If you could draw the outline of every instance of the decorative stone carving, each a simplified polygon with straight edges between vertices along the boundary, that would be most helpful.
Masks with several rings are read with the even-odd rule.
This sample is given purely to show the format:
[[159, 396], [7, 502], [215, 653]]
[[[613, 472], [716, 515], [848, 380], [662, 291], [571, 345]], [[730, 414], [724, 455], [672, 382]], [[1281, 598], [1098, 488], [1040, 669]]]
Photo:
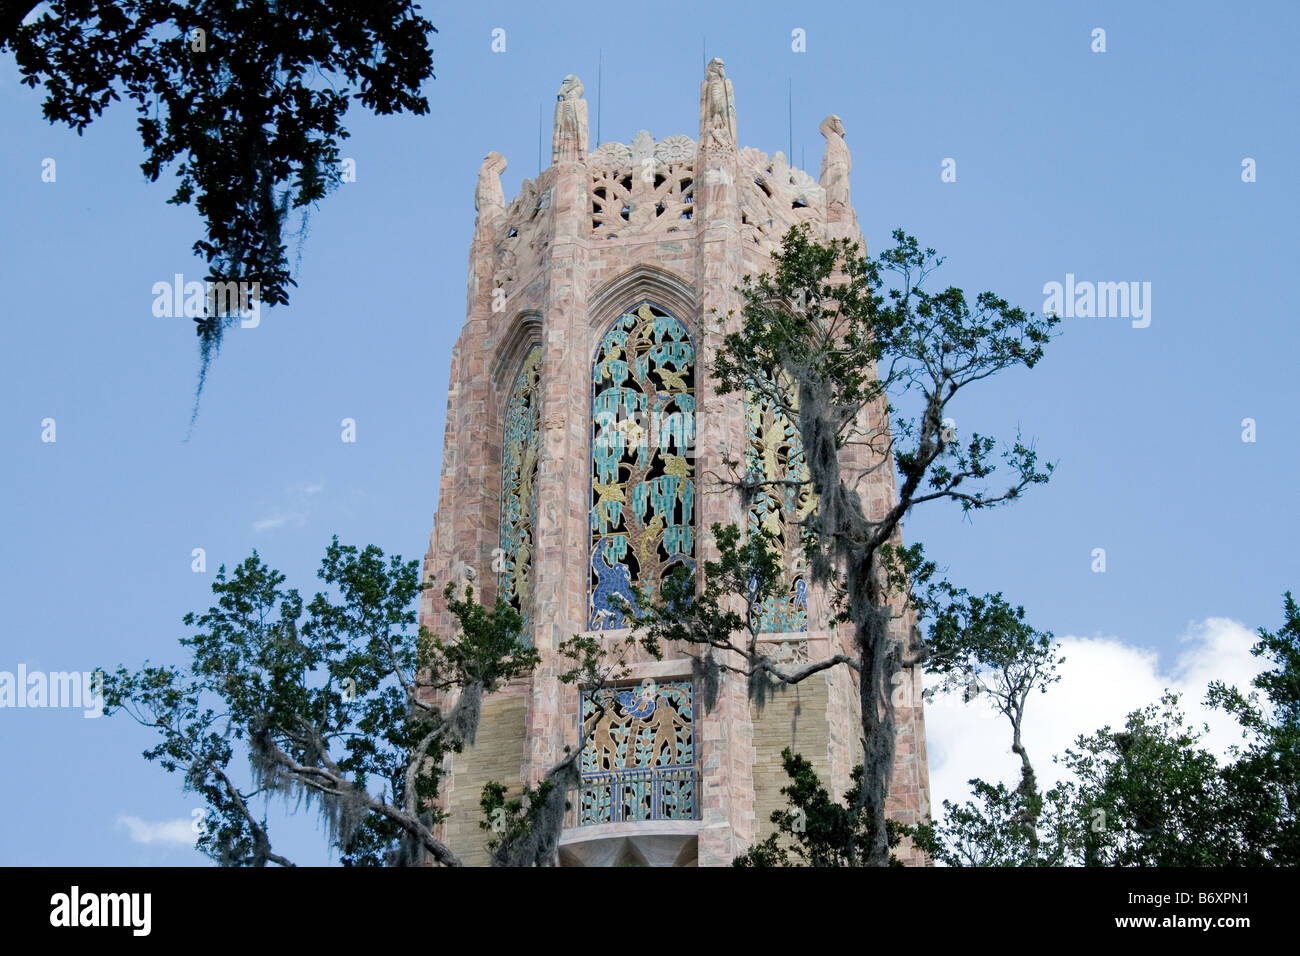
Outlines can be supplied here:
[[596, 169], [617, 170], [631, 166], [631, 150], [624, 144], [615, 142], [601, 144], [588, 156], [588, 168]]
[[823, 194], [821, 186], [803, 169], [791, 167], [783, 152], [778, 150], [773, 156], [769, 168], [774, 182], [782, 192], [788, 192], [792, 206], [809, 206], [822, 200]]
[[583, 96], [584, 89], [579, 77], [570, 73], [564, 79], [558, 94], [554, 117], [552, 163], [564, 161], [576, 161], [585, 158], [588, 152], [588, 105]]
[[525, 179], [521, 184], [519, 193], [511, 201], [507, 211], [507, 218], [512, 228], [517, 228], [523, 223], [532, 218], [531, 213], [535, 211], [538, 200], [538, 192], [533, 179]]
[[519, 194], [511, 202], [506, 212], [506, 238], [514, 243], [513, 247], [521, 256], [538, 251], [539, 240], [544, 244], [545, 225], [550, 219], [545, 213], [550, 203], [550, 186], [541, 182], [548, 174], [544, 171], [537, 181], [526, 179], [521, 185]]
[[479, 172], [476, 186], [474, 205], [478, 214], [477, 225], [496, 224], [504, 216], [505, 202], [500, 176], [507, 166], [507, 161], [499, 152], [491, 151], [484, 159]]
[[627, 234], [631, 230], [632, 186], [633, 176], [630, 153], [627, 166], [608, 169], [600, 169], [592, 172], [589, 198], [592, 221], [592, 234], [599, 237], [614, 237]]
[[493, 287], [504, 287], [510, 283], [514, 282], [517, 277], [517, 268], [518, 258], [511, 246], [512, 240], [503, 240], [497, 244], [497, 257], [498, 265], [493, 275]]
[[803, 665], [811, 661], [807, 639], [795, 639], [793, 640], [765, 641], [760, 643], [759, 647], [761, 652], [775, 663], [781, 666]]
[[828, 204], [847, 204], [849, 200], [849, 174], [851, 170], [851, 157], [844, 139], [844, 128], [839, 116], [830, 113], [819, 125], [819, 129], [826, 138], [826, 145], [820, 173], [820, 185], [826, 190]]
[[824, 200], [824, 189], [805, 170], [793, 167], [790, 171], [790, 181], [792, 194], [796, 201], [808, 205]]
[[655, 145], [654, 140], [650, 133], [644, 129], [639, 131], [632, 145], [631, 152], [631, 160], [633, 172], [639, 175], [646, 167], [646, 160], [653, 158]]
[[539, 264], [549, 241], [550, 227], [553, 218], [551, 206], [555, 170], [549, 168], [541, 172], [536, 181], [527, 178], [521, 185], [519, 191], [493, 225], [491, 234], [495, 261], [491, 275], [492, 288], [505, 288], [508, 294], [513, 294], [515, 283], [529, 281]]
[[672, 233], [691, 226], [694, 216], [694, 173], [692, 164], [696, 151], [695, 142], [679, 134], [656, 144], [648, 131], [641, 130], [631, 147], [618, 143], [604, 143], [587, 159], [590, 176], [589, 198], [593, 236], [611, 238], [649, 233]]
[[771, 173], [774, 180], [778, 183], [784, 185], [790, 183], [791, 171], [791, 167], [783, 151], [778, 150], [772, 157], [768, 169]]
[[653, 138], [647, 130], [640, 130], [632, 146], [632, 198], [629, 221], [639, 231], [644, 231], [645, 227], [654, 220], [654, 208], [652, 200], [657, 173]]
[[686, 135], [677, 134], [669, 136], [655, 145], [654, 156], [658, 162], [667, 165], [677, 165], [694, 163], [696, 151], [696, 143]]
[[448, 571], [448, 577], [454, 586], [454, 594], [459, 598], [463, 598], [466, 588], [471, 587], [475, 584], [477, 577], [477, 570], [459, 557], [451, 565]]
[[825, 210], [825, 191], [805, 171], [790, 167], [783, 154], [779, 151], [770, 158], [759, 150], [746, 148], [739, 151], [741, 223], [741, 235], [746, 241], [767, 249], [775, 249], [790, 227], [800, 222], [817, 220]]
[[705, 79], [701, 86], [700, 121], [700, 146], [734, 147], [737, 143], [736, 112], [732, 82], [726, 78], [723, 60], [716, 57], [707, 65]]

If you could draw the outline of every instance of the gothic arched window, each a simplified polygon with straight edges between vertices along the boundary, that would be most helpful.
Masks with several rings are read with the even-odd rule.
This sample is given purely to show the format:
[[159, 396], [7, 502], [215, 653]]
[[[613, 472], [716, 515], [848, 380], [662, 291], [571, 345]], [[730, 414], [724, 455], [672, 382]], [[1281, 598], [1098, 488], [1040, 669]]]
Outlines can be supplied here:
[[591, 466], [589, 627], [593, 629], [625, 626], [623, 600], [632, 601], [634, 583], [651, 593], [660, 579], [679, 565], [694, 569], [694, 535], [695, 350], [687, 328], [680, 320], [651, 302], [642, 302], [616, 319], [599, 344], [592, 367], [592, 449]]
[[537, 505], [536, 487], [540, 424], [540, 382], [541, 348], [535, 345], [529, 352], [513, 384], [506, 408], [503, 452], [500, 534], [499, 596], [513, 606], [524, 619], [523, 641], [531, 645], [531, 578], [533, 565], [534, 533]]
[[[761, 613], [759, 628], [760, 632], [794, 632], [807, 630], [807, 571], [800, 538], [800, 522], [817, 506], [811, 485], [797, 486], [764, 485], [755, 495], [750, 505], [747, 522], [749, 534], [756, 535], [762, 528], [773, 538], [780, 557], [783, 570], [783, 591], [765, 600]], [[797, 393], [782, 384], [779, 392], [776, 378], [769, 377], [746, 395], [746, 452], [748, 473], [763, 481], [808, 481], [810, 476], [799, 430], [772, 396], [779, 395], [787, 408], [797, 409]]]

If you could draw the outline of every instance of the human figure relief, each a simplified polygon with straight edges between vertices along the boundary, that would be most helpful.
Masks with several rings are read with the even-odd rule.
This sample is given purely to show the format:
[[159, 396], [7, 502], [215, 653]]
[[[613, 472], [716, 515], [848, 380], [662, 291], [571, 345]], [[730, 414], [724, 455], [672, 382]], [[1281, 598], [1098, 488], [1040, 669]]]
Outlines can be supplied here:
[[613, 709], [613, 700], [607, 699], [604, 703], [605, 710], [593, 727], [590, 747], [596, 758], [594, 772], [607, 772], [619, 768], [619, 759], [618, 746], [613, 736], [616, 718]]
[[[647, 722], [653, 731], [653, 740], [650, 753], [650, 766], [674, 766], [681, 762], [678, 737], [678, 730], [685, 726], [685, 722], [676, 709], [665, 702], [658, 704]], [[668, 753], [664, 757], [665, 747]]]

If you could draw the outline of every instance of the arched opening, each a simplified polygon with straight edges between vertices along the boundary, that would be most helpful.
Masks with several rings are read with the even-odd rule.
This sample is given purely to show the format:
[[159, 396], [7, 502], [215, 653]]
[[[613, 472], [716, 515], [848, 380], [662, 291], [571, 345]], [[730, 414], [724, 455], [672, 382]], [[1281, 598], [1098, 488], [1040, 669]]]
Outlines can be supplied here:
[[677, 567], [695, 568], [695, 346], [686, 325], [665, 308], [647, 299], [618, 315], [601, 338], [592, 365], [591, 474], [589, 581], [589, 628], [598, 629], [622, 627], [634, 584], [652, 592], [664, 576]]
[[514, 379], [506, 405], [504, 420], [499, 548], [493, 559], [494, 570], [498, 571], [498, 596], [510, 604], [524, 619], [523, 641], [531, 645], [532, 576], [537, 507], [537, 473], [540, 443], [540, 382], [542, 349], [534, 344], [526, 354]]

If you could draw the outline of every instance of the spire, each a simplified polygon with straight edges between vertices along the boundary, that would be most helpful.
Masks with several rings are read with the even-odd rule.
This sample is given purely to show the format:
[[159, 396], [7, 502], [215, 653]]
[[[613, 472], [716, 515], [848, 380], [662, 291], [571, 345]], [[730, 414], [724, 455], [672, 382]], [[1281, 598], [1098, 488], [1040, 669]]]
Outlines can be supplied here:
[[558, 94], [554, 117], [552, 163], [564, 161], [585, 161], [589, 148], [588, 103], [583, 99], [584, 87], [577, 75], [569, 74], [564, 78]]

